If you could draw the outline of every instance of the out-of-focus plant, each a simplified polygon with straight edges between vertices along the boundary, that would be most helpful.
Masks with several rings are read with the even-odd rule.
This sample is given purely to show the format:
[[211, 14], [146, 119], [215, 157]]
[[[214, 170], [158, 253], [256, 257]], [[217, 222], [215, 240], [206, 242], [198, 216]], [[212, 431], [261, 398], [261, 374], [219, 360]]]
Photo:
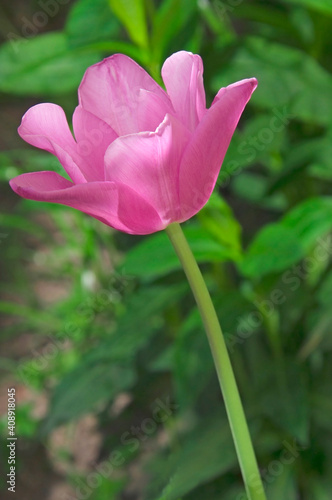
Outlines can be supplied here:
[[[188, 222], [184, 229], [213, 294], [236, 372], [262, 467], [263, 482], [269, 499], [328, 499], [331, 491], [332, 448], [328, 437], [331, 431], [331, 264], [332, 242], [331, 184], [332, 178], [331, 151], [331, 9], [329, 1], [287, 0], [261, 2], [169, 0], [150, 2], [120, 2], [122, 9], [106, 1], [78, 0], [71, 5], [63, 30], [51, 33], [36, 26], [34, 14], [43, 8], [37, 4], [26, 18], [32, 25], [16, 19], [15, 29], [7, 23], [0, 53], [0, 100], [29, 97], [26, 106], [46, 100], [60, 104], [70, 115], [77, 104], [74, 92], [87, 66], [117, 51], [129, 55], [157, 78], [162, 60], [180, 48], [202, 54], [208, 102], [220, 87], [254, 74], [260, 82], [241, 127], [233, 138], [218, 179], [220, 188], [195, 220]], [[23, 148], [5, 151], [0, 155], [2, 189], [6, 196], [0, 223], [2, 262], [5, 278], [0, 309], [6, 316], [2, 339], [30, 333], [33, 347], [17, 364], [1, 358], [2, 366], [34, 389], [47, 391], [51, 399], [48, 416], [34, 439], [45, 439], [57, 426], [77, 419], [93, 409], [105, 439], [98, 459], [111, 486], [121, 471], [128, 485], [134, 484], [130, 464], [134, 462], [149, 478], [133, 488], [145, 499], [245, 499], [224, 414], [219, 414], [218, 387], [197, 312], [172, 250], [164, 234], [155, 234], [142, 240], [104, 231], [100, 223], [51, 205], [42, 211], [27, 200], [14, 204], [6, 191], [7, 181], [14, 175], [34, 170], [55, 170], [54, 158]], [[65, 290], [59, 299], [50, 303], [38, 291], [42, 281]], [[101, 482], [88, 493], [101, 500], [112, 495]], [[114, 401], [125, 392], [131, 402], [118, 413], [114, 412]], [[152, 419], [156, 398], [166, 405], [158, 422]], [[75, 491], [82, 484], [74, 474], [70, 477]], [[64, 8], [58, 1], [58, 14], [48, 17], [50, 25]], [[112, 450], [122, 454], [110, 457]]]

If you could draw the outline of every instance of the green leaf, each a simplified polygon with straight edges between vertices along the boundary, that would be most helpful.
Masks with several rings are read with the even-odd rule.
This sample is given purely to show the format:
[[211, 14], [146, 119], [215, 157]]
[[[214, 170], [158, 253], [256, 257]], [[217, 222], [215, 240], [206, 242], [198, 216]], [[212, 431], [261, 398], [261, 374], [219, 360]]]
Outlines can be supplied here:
[[[164, 231], [146, 238], [127, 253], [121, 267], [125, 269], [126, 273], [133, 275], [146, 280], [156, 278], [162, 276], [178, 269], [181, 267], [180, 263], [168, 238]], [[191, 224], [183, 227], [185, 234], [189, 242], [189, 244], [198, 262], [218, 262], [232, 259], [234, 252], [227, 247], [215, 241], [207, 231], [195, 224]]]
[[331, 336], [330, 336], [332, 325], [332, 315], [330, 299], [331, 295], [325, 298], [327, 304], [324, 304], [323, 307], [317, 308], [308, 316], [307, 324], [308, 322], [310, 327], [310, 332], [308, 336], [305, 340], [299, 352], [299, 358], [303, 360], [319, 350], [331, 350]]
[[148, 48], [148, 36], [146, 16], [144, 2], [144, 0], [108, 0], [110, 6], [115, 14], [123, 24], [132, 40], [138, 45], [143, 48]]
[[[33, 439], [38, 431], [39, 424], [39, 420], [33, 414], [34, 406], [32, 402], [26, 403], [19, 402], [21, 403], [17, 406], [15, 410], [15, 422], [16, 426], [20, 428], [20, 434], [22, 438]], [[0, 420], [0, 435], [5, 436], [8, 434], [8, 423], [7, 416], [3, 415]]]
[[318, 303], [328, 308], [331, 302], [332, 292], [332, 271], [330, 271], [325, 277], [316, 295], [316, 300], [317, 298]]
[[297, 49], [271, 42], [265, 39], [256, 37], [249, 37], [241, 46], [228, 65], [224, 66], [221, 73], [213, 78], [213, 86], [216, 91], [221, 87], [229, 84], [234, 81], [254, 76], [258, 79], [259, 85], [250, 102], [260, 107], [275, 110], [275, 119], [272, 126], [287, 126], [290, 120], [298, 119], [322, 125], [329, 125], [331, 117], [330, 112], [332, 105], [332, 76], [313, 58]]
[[274, 273], [286, 270], [293, 264], [300, 260], [304, 255], [304, 251], [299, 240], [291, 229], [280, 224], [270, 224], [261, 230], [251, 243], [239, 267], [242, 273], [247, 276], [253, 278], [259, 278], [270, 273]]
[[292, 231], [300, 241], [306, 252], [311, 250], [314, 245], [317, 245], [318, 238], [324, 235], [332, 229], [332, 197], [325, 197], [321, 197], [311, 198], [298, 205], [285, 216], [282, 221], [282, 225]]
[[112, 400], [118, 393], [131, 387], [137, 378], [133, 367], [126, 362], [122, 363], [110, 362], [110, 360], [101, 360], [97, 363], [92, 363], [89, 359], [80, 363], [78, 367], [62, 379], [54, 392], [51, 402], [50, 412], [42, 430], [43, 433], [48, 433], [55, 427], [80, 416], [85, 413], [96, 410], [96, 406]]
[[[66, 35], [59, 32], [55, 32], [37, 36], [31, 39], [18, 42], [7, 42], [0, 49], [0, 91], [10, 93], [22, 95], [47, 94], [59, 94], [71, 91], [77, 88], [87, 67], [97, 62], [100, 58], [100, 53], [85, 51], [81, 49], [70, 49]], [[19, 42], [20, 46], [14, 44]]]
[[321, 500], [330, 500], [331, 496], [331, 478], [330, 480], [331, 474], [326, 474], [323, 478], [319, 473], [319, 475], [311, 477], [310, 480], [307, 491], [308, 496], [306, 497], [310, 499]]
[[319, 389], [311, 395], [311, 406], [312, 416], [314, 421], [316, 425], [329, 433], [332, 433], [332, 402], [330, 392], [330, 385], [327, 389], [326, 387], [325, 390]]
[[151, 45], [153, 53], [153, 56], [157, 64], [161, 62], [163, 54], [169, 42], [175, 38], [177, 33], [178, 33], [193, 15], [197, 8], [196, 4], [191, 0], [164, 0], [161, 4], [154, 18], [151, 39]]
[[287, 156], [284, 158], [283, 167], [279, 175], [274, 178], [270, 184], [267, 194], [272, 194], [276, 191], [289, 186], [297, 189], [296, 183], [303, 182], [303, 171], [305, 170], [312, 177], [326, 181], [332, 179], [331, 156], [332, 158], [332, 133], [330, 132], [321, 137], [316, 137], [312, 139], [307, 138], [298, 142], [292, 142], [292, 148], [287, 150]]
[[273, 209], [279, 211], [284, 210], [288, 205], [287, 200], [283, 193], [275, 193], [267, 197], [268, 180], [267, 177], [249, 172], [244, 172], [233, 180], [232, 189], [237, 196], [266, 208]]
[[[91, 497], [89, 494], [89, 500], [99, 500], [103, 499], [112, 500], [118, 500], [121, 493], [125, 487], [127, 481], [123, 478], [120, 479], [110, 478], [108, 474], [103, 475], [99, 474], [98, 486], [95, 486], [91, 492]], [[73, 481], [73, 486], [77, 488], [77, 482]], [[83, 483], [86, 478], [85, 476], [81, 478]]]
[[136, 380], [135, 359], [137, 354], [163, 325], [163, 319], [160, 313], [167, 305], [176, 301], [187, 291], [187, 283], [175, 286], [161, 287], [150, 287], [135, 293], [128, 302], [125, 313], [120, 317], [115, 331], [96, 347], [90, 350], [81, 360], [80, 364], [72, 371], [65, 376], [55, 390], [52, 397], [50, 411], [43, 427], [43, 432], [48, 433], [55, 427], [70, 420], [75, 419], [87, 412], [96, 411], [100, 405], [110, 401], [120, 392], [130, 388]]
[[[205, 425], [191, 433], [181, 445], [181, 449], [169, 457], [167, 462], [163, 456], [162, 463], [155, 460], [155, 463], [150, 465], [149, 469], [155, 472], [155, 479], [150, 482], [148, 499], [163, 500], [177, 500], [191, 491], [200, 485], [215, 478], [229, 470], [236, 465], [236, 456], [229, 429], [227, 422], [215, 418], [213, 421], [206, 422]], [[157, 497], [158, 490], [163, 492]]]
[[231, 209], [224, 199], [220, 197], [217, 193], [213, 193], [205, 207], [198, 213], [198, 217], [202, 225], [211, 235], [215, 240], [220, 242], [220, 244], [228, 248], [233, 260], [238, 260], [242, 254], [241, 233], [242, 228], [239, 223], [235, 218]]
[[26, 217], [26, 211], [23, 216], [14, 214], [0, 214], [0, 226], [2, 231], [5, 228], [11, 231], [15, 230], [24, 231], [39, 237], [45, 237], [45, 229], [31, 219]]
[[275, 114], [271, 109], [269, 113], [262, 113], [246, 122], [243, 130], [236, 130], [231, 142], [221, 169], [218, 180], [222, 182], [228, 181], [228, 177], [237, 176], [243, 168], [247, 168], [249, 165], [261, 163], [269, 167], [276, 153], [280, 151], [285, 143], [286, 133], [286, 125], [282, 123], [277, 124], [276, 129], [274, 126], [276, 118]]
[[[147, 500], [178, 500], [199, 486], [207, 483], [233, 469], [238, 470], [238, 465], [229, 425], [224, 416], [214, 412], [214, 416], [207, 421], [201, 421], [200, 425], [190, 432], [182, 439], [180, 448], [171, 454], [167, 460], [164, 456], [156, 457], [149, 464], [149, 471], [153, 476], [148, 487]], [[278, 444], [274, 438], [267, 435], [258, 440], [257, 429], [251, 428], [252, 433], [258, 448], [261, 452], [274, 450]]]
[[[267, 473], [266, 483], [266, 493], [269, 500], [278, 500], [282, 499], [293, 500], [298, 500], [298, 493], [294, 477], [294, 472], [293, 467], [288, 464], [283, 464], [281, 460], [277, 460], [277, 466], [274, 470], [271, 465], [271, 470], [273, 470], [272, 475], [268, 469]], [[278, 475], [274, 472], [278, 470]]]
[[105, 352], [109, 352], [112, 359], [117, 359], [121, 360], [136, 356], [135, 355], [147, 342], [153, 334], [163, 326], [163, 319], [160, 313], [169, 305], [179, 300], [188, 290], [188, 284], [185, 282], [178, 285], [160, 286], [151, 286], [138, 291], [132, 296], [126, 305], [126, 311], [119, 319], [117, 328], [110, 339], [107, 340], [96, 352], [97, 358]]
[[331, 15], [332, 17], [332, 5], [330, 0], [287, 0], [287, 3], [296, 5], [300, 5], [319, 12], [326, 15]]
[[[205, 335], [203, 333], [203, 327], [201, 318], [198, 311], [195, 307], [177, 332], [175, 342], [173, 348], [173, 371], [176, 399], [180, 407], [180, 411], [186, 411], [197, 399], [209, 380], [214, 369], [210, 348]], [[187, 349], [190, 344], [190, 350]]]
[[303, 366], [297, 363], [291, 357], [285, 361], [284, 366], [276, 367], [273, 363], [269, 366], [267, 358], [264, 360], [260, 360], [257, 370], [261, 368], [261, 385], [256, 387], [258, 401], [261, 406], [262, 413], [270, 417], [276, 426], [285, 430], [298, 442], [306, 446], [309, 440], [310, 418], [310, 409], [308, 393], [306, 382], [306, 375], [304, 372]]
[[143, 66], [148, 66], [149, 62], [149, 56], [147, 52], [134, 45], [130, 42], [121, 41], [117, 40], [113, 40], [109, 41], [105, 40], [106, 41], [102, 41], [90, 42], [86, 47], [85, 45], [84, 50], [89, 50], [99, 52], [108, 56], [117, 53], [125, 54], [132, 58], [139, 64]]
[[0, 313], [7, 315], [11, 315], [17, 318], [20, 317], [24, 318], [27, 325], [32, 325], [35, 327], [39, 325], [48, 324], [52, 322], [58, 326], [58, 322], [55, 323], [55, 319], [53, 315], [49, 311], [45, 310], [42, 311], [35, 308], [20, 304], [16, 302], [12, 301], [8, 301], [0, 300]]
[[[68, 42], [71, 47], [87, 46], [93, 42], [99, 42], [103, 40], [107, 41], [118, 36], [120, 29], [120, 25], [117, 19], [112, 12], [108, 0], [80, 0], [73, 5], [67, 20], [65, 30], [68, 36]], [[87, 30], [87, 21], [89, 28]]]
[[253, 22], [257, 25], [259, 24], [267, 26], [272, 26], [276, 29], [281, 30], [289, 35], [294, 35], [294, 28], [292, 25], [289, 13], [276, 5], [269, 3], [254, 2], [249, 4], [246, 2], [239, 2], [231, 12], [231, 15], [237, 18], [243, 19], [247, 22]]
[[40, 170], [49, 170], [54, 171], [69, 179], [64, 169], [57, 158], [48, 152], [38, 150], [30, 148], [32, 149], [17, 149], [0, 154], [0, 179], [8, 180], [17, 175], [28, 172]]

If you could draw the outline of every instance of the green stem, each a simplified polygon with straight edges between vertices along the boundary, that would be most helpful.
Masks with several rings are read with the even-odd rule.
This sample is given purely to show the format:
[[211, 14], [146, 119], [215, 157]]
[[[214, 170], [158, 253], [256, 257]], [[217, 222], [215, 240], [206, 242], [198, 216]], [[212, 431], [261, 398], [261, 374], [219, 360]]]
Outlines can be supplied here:
[[264, 491], [244, 412], [239, 393], [225, 342], [214, 306], [202, 275], [181, 228], [177, 222], [167, 226], [166, 231], [183, 267], [197, 303], [204, 325], [210, 345], [217, 373], [226, 408], [231, 429], [248, 497], [249, 500], [267, 500]]

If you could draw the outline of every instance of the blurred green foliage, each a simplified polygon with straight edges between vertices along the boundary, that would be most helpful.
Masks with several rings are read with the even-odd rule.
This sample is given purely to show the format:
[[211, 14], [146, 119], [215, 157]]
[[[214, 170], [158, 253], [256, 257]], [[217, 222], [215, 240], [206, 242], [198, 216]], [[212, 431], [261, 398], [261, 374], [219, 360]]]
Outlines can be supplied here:
[[[76, 89], [87, 66], [115, 52], [124, 52], [143, 65], [159, 81], [162, 61], [173, 52], [182, 49], [200, 53], [204, 62], [206, 91], [209, 104], [220, 87], [242, 78], [256, 76], [260, 84], [245, 112], [227, 153], [215, 193], [201, 212], [183, 227], [208, 282], [225, 334], [243, 398], [269, 500], [328, 500], [332, 490], [332, 336], [332, 158], [332, 9], [330, 0], [159, 0], [79, 0], [70, 3], [64, 16], [62, 4], [54, 2], [32, 2], [23, 20], [5, 5], [0, 52], [0, 102], [18, 103], [22, 114], [32, 103], [47, 101], [60, 103], [70, 115], [77, 103]], [[19, 433], [31, 442], [47, 443], [53, 429], [93, 412], [104, 440], [98, 461], [108, 470], [88, 495], [91, 500], [125, 499], [132, 481], [131, 466], [138, 466], [142, 479], [133, 497], [149, 500], [245, 499], [235, 454], [209, 350], [191, 292], [165, 233], [141, 238], [117, 233], [80, 213], [64, 207], [16, 199], [6, 184], [13, 175], [38, 169], [62, 171], [57, 159], [17, 141], [18, 148], [5, 148], [0, 157], [0, 176], [4, 207], [0, 220], [0, 247], [4, 280], [1, 286], [0, 310], [5, 318], [1, 339], [4, 350], [0, 362], [3, 373], [49, 398], [49, 411], [41, 421], [31, 415], [30, 406], [23, 402], [18, 411]], [[17, 357], [5, 354], [9, 339], [27, 339], [29, 348]], [[89, 480], [78, 472], [68, 473], [67, 482], [75, 487]], [[119, 396], [126, 392], [130, 403], [119, 411], [113, 411]], [[50, 28], [61, 17], [63, 29]], [[123, 460], [108, 458], [115, 449]], [[62, 288], [60, 299], [53, 291]]]

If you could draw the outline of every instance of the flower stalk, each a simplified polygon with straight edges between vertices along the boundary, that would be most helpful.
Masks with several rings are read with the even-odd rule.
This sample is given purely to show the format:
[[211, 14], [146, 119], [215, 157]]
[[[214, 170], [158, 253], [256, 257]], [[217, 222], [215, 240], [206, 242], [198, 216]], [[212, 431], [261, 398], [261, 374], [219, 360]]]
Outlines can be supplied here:
[[243, 478], [247, 494], [248, 500], [266, 500], [265, 494], [256, 459], [247, 423], [237, 385], [227, 349], [218, 318], [205, 282], [180, 225], [176, 223], [172, 223], [165, 229], [182, 265], [193, 293], [202, 318], [212, 353], [224, 401]]

